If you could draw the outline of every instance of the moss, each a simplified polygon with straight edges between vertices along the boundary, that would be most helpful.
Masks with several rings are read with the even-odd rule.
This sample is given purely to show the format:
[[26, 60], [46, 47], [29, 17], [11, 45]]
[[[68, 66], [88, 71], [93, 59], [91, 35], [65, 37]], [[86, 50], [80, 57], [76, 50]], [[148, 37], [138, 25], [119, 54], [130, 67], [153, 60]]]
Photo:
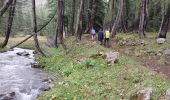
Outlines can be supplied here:
[[5, 52], [8, 50], [5, 48], [0, 48], [0, 53]]

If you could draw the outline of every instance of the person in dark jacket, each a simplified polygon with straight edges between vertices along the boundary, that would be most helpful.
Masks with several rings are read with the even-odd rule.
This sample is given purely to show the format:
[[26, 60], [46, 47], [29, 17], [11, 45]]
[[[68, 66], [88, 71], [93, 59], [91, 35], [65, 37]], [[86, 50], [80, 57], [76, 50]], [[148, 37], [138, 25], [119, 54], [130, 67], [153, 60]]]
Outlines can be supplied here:
[[101, 28], [98, 33], [98, 40], [100, 41], [100, 45], [102, 45], [103, 44], [104, 34], [103, 30]]

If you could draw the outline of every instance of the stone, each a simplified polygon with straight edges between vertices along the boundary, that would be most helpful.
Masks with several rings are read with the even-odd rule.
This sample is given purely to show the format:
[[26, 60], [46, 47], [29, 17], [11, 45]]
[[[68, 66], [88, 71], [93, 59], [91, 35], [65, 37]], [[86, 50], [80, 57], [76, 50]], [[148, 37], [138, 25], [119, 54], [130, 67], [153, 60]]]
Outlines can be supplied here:
[[103, 54], [101, 53], [95, 53], [97, 54], [93, 54], [89, 57], [92, 58], [97, 58], [103, 56]]
[[55, 45], [55, 41], [52, 37], [48, 37], [50, 38], [47, 38], [47, 42], [49, 47], [54, 47]]
[[25, 52], [20, 52], [16, 53], [17, 55], [22, 56], [29, 56], [30, 54], [28, 52], [24, 51]]
[[166, 52], [164, 53], [166, 56], [170, 56], [170, 49], [164, 51]]
[[38, 54], [38, 52], [37, 51], [33, 51], [33, 54]]
[[46, 84], [45, 84], [41, 86], [39, 90], [42, 91], [48, 91], [52, 88]]
[[107, 52], [109, 53], [105, 53], [106, 57], [107, 64], [114, 64], [118, 62], [119, 56], [119, 52]]
[[10, 92], [12, 93], [4, 94], [0, 94], [0, 100], [13, 100], [15, 97], [15, 92]]
[[55, 81], [51, 78], [45, 78], [47, 79], [43, 79], [42, 82], [48, 83], [52, 83], [50, 82]]
[[149, 88], [146, 88], [137, 92], [137, 93], [139, 100], [150, 100], [151, 99], [151, 95], [153, 91], [152, 87], [147, 87]]
[[83, 62], [87, 60], [88, 59], [84, 57], [82, 58], [78, 61]]
[[161, 50], [158, 50], [156, 53], [157, 56], [162, 56], [163, 54]]
[[156, 40], [158, 44], [162, 44], [165, 43], [166, 39], [164, 38], [159, 38]]
[[166, 98], [165, 96], [166, 100], [170, 100], [170, 87], [166, 92]]
[[41, 67], [36, 61], [35, 63], [31, 63], [31, 68], [41, 68]]

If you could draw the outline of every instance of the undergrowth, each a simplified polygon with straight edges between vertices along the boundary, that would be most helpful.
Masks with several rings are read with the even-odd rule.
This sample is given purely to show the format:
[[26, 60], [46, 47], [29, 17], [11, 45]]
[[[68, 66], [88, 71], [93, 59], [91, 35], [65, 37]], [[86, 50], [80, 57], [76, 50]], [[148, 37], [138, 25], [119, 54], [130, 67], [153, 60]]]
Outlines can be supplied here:
[[170, 86], [170, 82], [163, 78], [162, 76], [158, 75], [154, 72], [149, 71], [149, 70], [142, 66], [138, 63], [127, 56], [121, 55], [117, 64], [113, 65], [107, 65], [104, 59], [100, 57], [96, 58], [91, 58], [90, 56], [98, 52], [109, 52], [113, 50], [107, 49], [99, 45], [92, 45], [87, 41], [83, 41], [80, 43], [75, 43], [71, 37], [65, 42], [69, 44], [68, 48], [69, 49], [65, 51], [62, 47], [57, 48], [47, 48], [46, 51], [48, 52], [49, 56], [45, 58], [37, 58], [37, 60], [41, 65], [45, 69], [52, 73], [56, 76], [58, 80], [53, 84], [55, 84], [51, 91], [45, 92], [36, 99], [41, 100], [49, 100], [53, 97], [56, 97], [56, 100], [60, 99], [71, 100], [80, 100], [84, 99], [89, 100], [104, 100], [102, 99], [117, 100], [123, 99], [127, 100], [131, 98], [129, 97], [134, 94], [138, 90], [142, 89], [146, 87], [152, 87], [153, 91], [152, 100], [156, 100], [160, 96], [165, 93], [165, 92]]

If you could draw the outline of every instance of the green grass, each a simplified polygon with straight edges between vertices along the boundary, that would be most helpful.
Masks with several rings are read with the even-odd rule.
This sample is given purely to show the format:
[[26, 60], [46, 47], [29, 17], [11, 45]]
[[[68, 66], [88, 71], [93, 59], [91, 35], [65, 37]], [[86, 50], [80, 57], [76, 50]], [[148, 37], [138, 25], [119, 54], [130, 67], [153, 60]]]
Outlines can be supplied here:
[[[68, 48], [70, 48], [66, 51], [61, 47], [57, 48], [47, 48], [49, 56], [45, 58], [37, 58], [37, 61], [47, 70], [52, 73], [57, 77], [57, 81], [54, 84], [56, 85], [49, 91], [44, 93], [37, 98], [39, 100], [50, 100], [51, 96], [56, 96], [56, 100], [60, 99], [71, 100], [83, 100], [81, 99], [90, 100], [102, 100], [106, 98], [110, 100], [120, 100], [122, 97], [126, 100], [130, 99], [130, 96], [134, 94], [137, 90], [142, 89], [146, 87], [152, 87], [153, 91], [152, 100], [156, 100], [160, 96], [165, 93], [166, 89], [170, 88], [170, 82], [166, 80], [161, 76], [154, 73], [142, 66], [138, 63], [127, 56], [121, 55], [118, 63], [114, 65], [107, 65], [104, 59], [100, 57], [96, 58], [90, 58], [90, 55], [94, 54], [98, 52], [104, 52], [113, 51], [110, 49], [106, 49], [101, 46], [97, 45], [93, 46], [89, 44], [84, 41], [77, 45], [72, 39], [68, 39], [65, 44], [69, 44]], [[83, 58], [87, 59], [83, 61], [79, 60]]]
[[6, 48], [0, 48], [0, 53], [3, 52], [7, 51]]

